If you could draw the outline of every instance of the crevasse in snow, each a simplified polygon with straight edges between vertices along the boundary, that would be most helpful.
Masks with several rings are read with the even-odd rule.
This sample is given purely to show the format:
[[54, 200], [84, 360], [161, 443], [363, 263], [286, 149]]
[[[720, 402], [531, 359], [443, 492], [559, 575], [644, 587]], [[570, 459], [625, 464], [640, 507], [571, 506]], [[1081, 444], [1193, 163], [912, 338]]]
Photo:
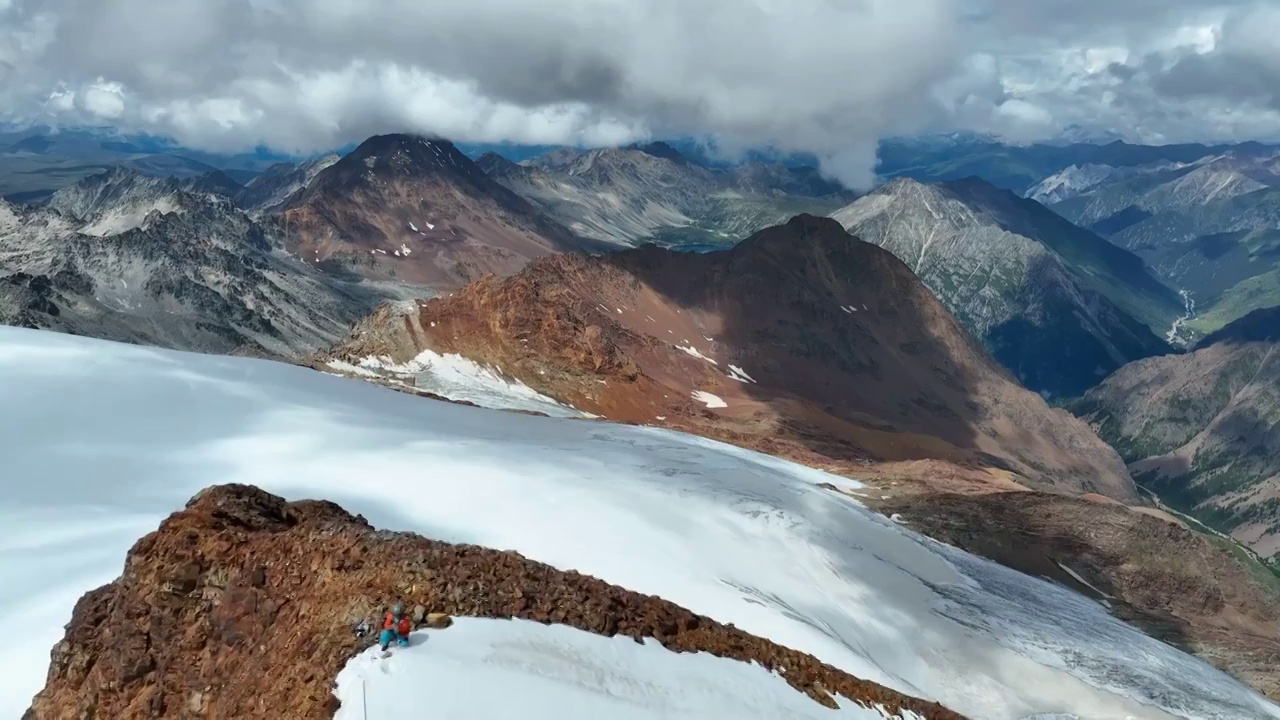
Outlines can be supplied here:
[[821, 484], [856, 485], [809, 468], [708, 440], [660, 429], [520, 415], [427, 400], [357, 381], [269, 361], [172, 352], [14, 328], [0, 328], [0, 446], [5, 472], [0, 487], [0, 636], [24, 641], [0, 644], [0, 717], [18, 718], [44, 679], [45, 664], [78, 595], [118, 574], [130, 544], [203, 487], [232, 481], [253, 484], [292, 499], [319, 497], [334, 501], [383, 528], [414, 531], [434, 538], [518, 550], [527, 557], [667, 600], [814, 656], [861, 677], [942, 703], [971, 717], [1012, 720], [1056, 713], [1103, 719], [1190, 717], [1230, 719], [1280, 717], [1280, 709], [1209, 665], [1140, 634], [1083, 596], [920, 537]]

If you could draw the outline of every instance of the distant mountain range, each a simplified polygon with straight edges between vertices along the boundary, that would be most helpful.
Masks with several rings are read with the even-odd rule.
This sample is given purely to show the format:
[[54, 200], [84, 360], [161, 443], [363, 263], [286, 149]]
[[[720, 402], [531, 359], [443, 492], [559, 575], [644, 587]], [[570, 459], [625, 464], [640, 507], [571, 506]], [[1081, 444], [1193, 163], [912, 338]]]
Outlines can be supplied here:
[[911, 267], [953, 313], [1028, 387], [1054, 396], [1076, 397], [1127, 362], [1171, 351], [1160, 337], [1183, 312], [1182, 299], [1152, 276], [1139, 258], [1068, 222], [1038, 204], [975, 178], [930, 185], [907, 179], [894, 180], [832, 215], [849, 231], [894, 253]]
[[221, 170], [237, 184], [245, 184], [273, 163], [289, 159], [278, 154], [265, 151], [228, 155], [212, 153], [181, 147], [169, 140], [146, 136], [122, 136], [108, 130], [33, 128], [0, 132], [0, 197], [13, 202], [44, 202], [57, 190], [87, 177], [118, 167], [132, 170], [148, 176], [185, 178]]
[[826, 214], [854, 197], [833, 181], [823, 178], [815, 168], [753, 162], [728, 168], [706, 167], [663, 142], [640, 146], [586, 151], [562, 149], [515, 164], [491, 152], [477, 161], [484, 171], [580, 235], [623, 246], [649, 241], [672, 246], [716, 247], [730, 245], [758, 229], [784, 221], [799, 213]]
[[974, 134], [886, 140], [879, 145], [877, 171], [885, 178], [908, 177], [927, 182], [957, 180], [972, 176], [980, 177], [999, 187], [1023, 194], [1028, 193], [1046, 178], [1073, 166], [1099, 165], [1122, 169], [1162, 162], [1189, 163], [1208, 157], [1231, 153], [1247, 156], [1272, 156], [1280, 147], [1251, 142], [1227, 145], [1179, 144], [1154, 146], [1130, 144], [1119, 140], [1103, 144], [1085, 142], [1054, 144], [1011, 145]]
[[1237, 148], [1227, 153], [1207, 155], [1189, 162], [1163, 162], [1123, 168], [1096, 165], [1069, 168], [1041, 182], [1031, 193], [1069, 220], [1091, 229], [1145, 259], [1164, 282], [1186, 293], [1196, 312], [1185, 324], [1187, 340], [1213, 331], [1255, 309], [1280, 305], [1280, 149], [1245, 151]]

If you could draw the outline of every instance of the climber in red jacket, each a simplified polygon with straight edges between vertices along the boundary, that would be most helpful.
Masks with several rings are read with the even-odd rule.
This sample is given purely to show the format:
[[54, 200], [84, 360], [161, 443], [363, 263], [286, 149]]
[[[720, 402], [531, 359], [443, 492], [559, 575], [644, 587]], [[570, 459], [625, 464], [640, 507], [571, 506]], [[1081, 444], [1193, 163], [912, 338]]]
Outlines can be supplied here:
[[393, 639], [401, 646], [408, 646], [408, 636], [412, 629], [411, 619], [404, 612], [404, 606], [397, 602], [385, 616], [383, 629], [380, 636], [380, 645], [382, 650], [386, 651]]

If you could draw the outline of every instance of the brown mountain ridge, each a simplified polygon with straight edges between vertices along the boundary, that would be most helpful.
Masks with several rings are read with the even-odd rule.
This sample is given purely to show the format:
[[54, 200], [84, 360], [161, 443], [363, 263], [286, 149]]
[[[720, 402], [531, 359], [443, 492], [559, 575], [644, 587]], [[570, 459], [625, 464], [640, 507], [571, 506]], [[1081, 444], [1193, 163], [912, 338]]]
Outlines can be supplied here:
[[521, 269], [530, 259], [553, 253], [594, 247], [497, 182], [448, 141], [408, 135], [374, 135], [343, 158], [321, 172], [282, 208], [289, 251], [324, 269], [375, 279], [388, 279], [440, 288], [458, 287], [487, 273], [506, 275]]
[[424, 349], [459, 354], [491, 366], [545, 394], [611, 420], [665, 426], [706, 435], [822, 466], [834, 462], [935, 458], [1014, 474], [1029, 486], [1068, 492], [1095, 492], [1124, 501], [1136, 500], [1136, 492], [1120, 458], [1082, 423], [1017, 385], [951, 316], [905, 264], [886, 251], [850, 236], [834, 220], [801, 214], [784, 225], [763, 230], [729, 250], [699, 254], [675, 252], [651, 246], [600, 256], [569, 254], [540, 259], [511, 278], [487, 277], [443, 298], [420, 303], [406, 316], [388, 307], [359, 325], [333, 355], [349, 359], [381, 354], [405, 361]]
[[906, 696], [657, 597], [639, 594], [578, 573], [556, 570], [511, 552], [435, 541], [414, 534], [380, 531], [328, 501], [290, 502], [248, 485], [223, 485], [204, 490], [131, 548], [121, 578], [87, 594], [78, 602], [64, 639], [53, 650], [47, 682], [23, 720], [64, 720], [70, 718], [225, 718], [270, 720], [332, 717], [339, 706], [332, 693], [334, 678], [348, 659], [373, 643], [352, 633], [361, 619], [376, 627], [383, 608], [403, 600], [421, 621], [428, 611], [482, 618], [515, 618], [568, 626], [600, 635], [655, 639], [671, 652], [704, 652], [777, 670], [794, 689], [831, 708], [839, 696], [895, 712], [907, 709], [928, 720], [960, 720], [961, 716], [935, 703]]

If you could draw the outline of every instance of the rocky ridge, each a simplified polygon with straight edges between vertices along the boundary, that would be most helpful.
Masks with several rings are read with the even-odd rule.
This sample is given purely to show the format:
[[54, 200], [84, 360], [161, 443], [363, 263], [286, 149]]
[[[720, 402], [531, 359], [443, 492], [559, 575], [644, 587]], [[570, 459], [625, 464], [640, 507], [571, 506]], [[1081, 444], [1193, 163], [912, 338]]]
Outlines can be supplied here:
[[183, 179], [164, 177], [148, 177], [128, 168], [118, 167], [63, 188], [54, 193], [47, 206], [79, 223], [79, 232], [98, 237], [116, 235], [141, 226], [151, 217], [184, 212], [190, 207], [210, 199], [210, 195], [234, 198], [242, 188], [221, 171]]
[[[387, 298], [396, 297], [400, 289], [327, 276], [287, 255], [280, 247], [282, 232], [271, 221], [255, 222], [222, 196], [175, 190], [167, 183], [118, 173], [109, 178], [89, 178], [87, 188], [63, 189], [60, 205], [88, 215], [76, 218], [52, 209], [11, 206], [0, 201], [0, 322], [122, 341], [197, 351], [296, 357], [332, 343], [359, 317]], [[99, 237], [81, 231], [95, 218], [134, 218]]]
[[560, 571], [510, 552], [439, 542], [411, 534], [379, 531], [327, 501], [288, 502], [255, 488], [230, 484], [207, 489], [132, 547], [121, 578], [82, 597], [62, 641], [53, 650], [47, 684], [34, 700], [23, 720], [108, 717], [329, 718], [338, 706], [331, 692], [338, 669], [372, 640], [354, 636], [352, 627], [363, 619], [376, 625], [383, 608], [400, 600], [413, 607], [416, 621], [431, 611], [457, 616], [522, 619], [566, 625], [601, 635], [655, 639], [672, 652], [703, 652], [760, 665], [778, 673], [796, 690], [831, 708], [835, 696], [940, 720], [961, 717], [939, 705], [906, 696], [849, 675], [813, 658], [693, 613], [656, 597], [641, 595], [577, 573]]

